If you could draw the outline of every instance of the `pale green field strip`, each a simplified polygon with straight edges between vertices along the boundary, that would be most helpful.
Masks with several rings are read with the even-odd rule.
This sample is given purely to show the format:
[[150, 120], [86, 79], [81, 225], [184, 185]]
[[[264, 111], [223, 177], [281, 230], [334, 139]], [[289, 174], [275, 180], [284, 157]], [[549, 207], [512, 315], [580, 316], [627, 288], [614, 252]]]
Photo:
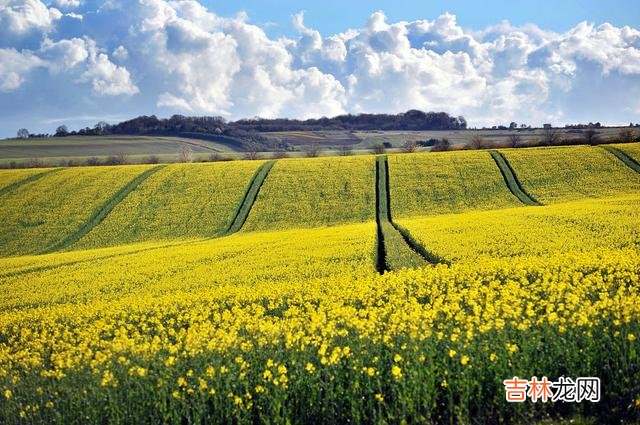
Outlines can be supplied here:
[[260, 191], [242, 230], [247, 231], [291, 228], [298, 227], [303, 228], [318, 227], [358, 222], [374, 221], [376, 212], [375, 191], [375, 164], [371, 156], [361, 157], [319, 158], [301, 159], [286, 159], [278, 160], [271, 170]]
[[[132, 246], [125, 246], [92, 250], [93, 261], [74, 262], [79, 252], [62, 252], [16, 259], [12, 258], [0, 259], [0, 270], [22, 259], [22, 268], [32, 267], [21, 274], [0, 277], [0, 312], [10, 312], [16, 309], [54, 309], [58, 306], [75, 314], [77, 306], [90, 301], [105, 302], [127, 298], [138, 301], [149, 299], [178, 291], [183, 294], [190, 293], [197, 297], [226, 288], [236, 290], [243, 285], [250, 289], [260, 282], [271, 286], [273, 294], [285, 292], [291, 296], [297, 294], [296, 285], [316, 285], [316, 280], [336, 277], [356, 279], [374, 275], [375, 223], [369, 222], [326, 228], [265, 232], [237, 233], [232, 236], [163, 247], [159, 249], [131, 252]], [[43, 262], [57, 264], [56, 268], [38, 269]]]
[[534, 207], [524, 207], [490, 211], [481, 211], [428, 217], [403, 219], [399, 223], [407, 228], [419, 243], [426, 243], [433, 252], [454, 262], [496, 258], [545, 256], [560, 253], [575, 253], [602, 250], [640, 249], [640, 195], [629, 195], [625, 197], [583, 200], [566, 203]]
[[503, 177], [489, 153], [485, 151], [457, 151], [449, 152], [390, 155], [388, 160], [390, 177], [391, 207], [395, 218], [414, 216], [434, 215], [461, 212], [471, 210], [481, 210], [513, 207], [521, 205], [520, 201], [514, 197], [506, 185]]
[[627, 154], [622, 150], [612, 146], [603, 146], [604, 149], [608, 151], [614, 155], [619, 159], [626, 165], [633, 170], [638, 173], [640, 173], [640, 164], [633, 158]]
[[113, 210], [103, 221], [70, 247], [75, 250], [80, 249], [94, 248], [149, 241], [162, 241], [180, 239], [192, 239], [214, 237], [223, 234], [231, 222], [252, 177], [262, 162], [249, 161], [195, 164], [173, 164], [165, 167], [143, 182], [122, 201]]
[[261, 188], [269, 172], [275, 163], [275, 161], [268, 161], [259, 167], [251, 181], [249, 186], [242, 201], [239, 205], [234, 218], [226, 232], [228, 234], [234, 233], [240, 230], [246, 221]]
[[58, 242], [55, 243], [41, 253], [49, 253], [64, 249], [78, 241], [106, 218], [114, 208], [145, 180], [150, 176], [166, 166], [163, 165], [154, 167], [143, 172], [130, 181], [111, 197], [95, 210], [85, 223], [77, 230]]
[[506, 184], [511, 192], [524, 204], [529, 206], [538, 205], [542, 205], [533, 198], [524, 190], [515, 173], [509, 163], [499, 151], [491, 151], [490, 153], [496, 163], [502, 174]]
[[425, 249], [417, 244], [406, 231], [401, 232], [393, 222], [390, 207], [390, 196], [387, 156], [381, 156], [376, 158], [377, 193], [376, 197], [377, 201], [378, 243], [378, 254], [377, 267], [379, 272], [398, 270], [404, 268], [416, 268], [423, 267], [429, 262], [433, 261], [433, 257], [427, 253]]
[[640, 190], [640, 175], [627, 166], [612, 154], [599, 147], [577, 146], [570, 147], [555, 147], [520, 149], [506, 149], [501, 151], [517, 174], [522, 185], [530, 195], [543, 204], [551, 204], [589, 198], [597, 198], [637, 194]]
[[151, 168], [150, 166], [119, 166], [117, 167], [93, 167], [71, 168], [48, 174], [40, 179], [26, 184], [4, 195], [0, 204], [0, 256], [12, 256], [39, 253], [76, 231], [92, 216], [93, 212], [116, 194], [122, 187], [142, 173]]
[[57, 168], [55, 169], [42, 170], [38, 169], [12, 170], [0, 172], [0, 196], [10, 192], [25, 184], [35, 181], [53, 172], [59, 171], [62, 169]]

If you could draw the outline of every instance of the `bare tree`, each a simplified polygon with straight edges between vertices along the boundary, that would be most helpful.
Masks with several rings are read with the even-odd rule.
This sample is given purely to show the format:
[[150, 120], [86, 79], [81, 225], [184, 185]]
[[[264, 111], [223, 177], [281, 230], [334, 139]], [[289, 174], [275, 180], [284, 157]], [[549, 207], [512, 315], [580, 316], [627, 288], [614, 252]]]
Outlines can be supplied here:
[[600, 142], [600, 138], [599, 133], [595, 130], [591, 128], [588, 129], [582, 133], [582, 138], [585, 143], [590, 145], [594, 145]]
[[338, 150], [338, 154], [341, 156], [348, 156], [353, 155], [353, 152], [350, 146], [348, 145], [341, 145]]
[[280, 150], [273, 152], [272, 157], [274, 159], [281, 159], [289, 157], [288, 153], [285, 151]]
[[514, 133], [514, 134], [509, 135], [508, 140], [509, 146], [515, 148], [519, 146], [521, 144], [522, 140], [522, 136], [518, 134]]
[[320, 151], [320, 147], [318, 143], [317, 142], [313, 142], [310, 144], [305, 146], [304, 149], [305, 155], [310, 158], [317, 157], [319, 156]]
[[385, 154], [386, 150], [386, 148], [384, 144], [382, 143], [376, 143], [371, 149], [372, 153], [377, 154], [375, 155]]
[[179, 161], [184, 163], [188, 163], [193, 162], [193, 152], [190, 146], [186, 145], [182, 145], [180, 149], [179, 156]]
[[401, 147], [403, 152], [408, 153], [412, 153], [416, 151], [417, 149], [417, 143], [414, 141], [407, 140]]
[[470, 145], [471, 149], [482, 149], [485, 145], [485, 141], [478, 133], [471, 138]]
[[116, 156], [117, 164], [120, 165], [128, 164], [129, 162], [129, 158], [128, 154], [123, 151], [121, 151], [116, 154]]
[[259, 146], [256, 142], [252, 142], [247, 145], [245, 155], [244, 154], [245, 159], [251, 160], [255, 160], [259, 158]]
[[436, 142], [431, 150], [433, 152], [446, 151], [450, 150], [451, 146], [450, 142], [449, 142], [448, 138], [442, 138]]
[[26, 128], [22, 128], [17, 131], [17, 137], [20, 139], [28, 139], [30, 134], [28, 130]]
[[542, 134], [541, 141], [542, 145], [552, 145], [559, 144], [562, 139], [560, 132], [555, 129], [549, 127], [544, 129]]
[[222, 155], [216, 152], [209, 155], [208, 160], [211, 162], [215, 162], [224, 161], [225, 159]]
[[147, 164], [158, 164], [160, 160], [158, 156], [154, 155], [151, 155], [147, 157], [144, 162]]
[[633, 129], [627, 128], [628, 129], [623, 129], [619, 131], [618, 137], [619, 141], [625, 143], [633, 142], [635, 140], [636, 136], [636, 135]]

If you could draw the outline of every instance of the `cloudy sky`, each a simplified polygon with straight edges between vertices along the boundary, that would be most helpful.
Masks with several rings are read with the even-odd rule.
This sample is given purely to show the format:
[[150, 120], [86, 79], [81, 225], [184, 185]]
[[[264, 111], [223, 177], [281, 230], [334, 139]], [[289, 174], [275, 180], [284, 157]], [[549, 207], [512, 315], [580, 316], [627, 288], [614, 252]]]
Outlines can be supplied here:
[[430, 1], [294, 1], [288, 0], [200, 1], [128, 0], [0, 0], [0, 137], [11, 136], [22, 126], [34, 132], [50, 132], [63, 123], [74, 129], [104, 120], [112, 122], [143, 114], [221, 115], [231, 120], [243, 117], [308, 117], [331, 116], [347, 112], [398, 112], [414, 109], [464, 115], [473, 127], [514, 121], [533, 124], [599, 121], [610, 124], [640, 122], [640, 1], [489, 1], [478, 7], [476, 0]]

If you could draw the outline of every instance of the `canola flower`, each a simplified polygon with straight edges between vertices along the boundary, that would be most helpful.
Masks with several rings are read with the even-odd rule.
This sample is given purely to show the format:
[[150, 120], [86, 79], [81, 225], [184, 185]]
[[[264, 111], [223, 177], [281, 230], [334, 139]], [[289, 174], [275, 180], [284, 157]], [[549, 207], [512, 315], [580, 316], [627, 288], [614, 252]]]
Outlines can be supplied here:
[[[464, 423], [477, 416], [490, 420], [511, 418], [515, 411], [503, 405], [495, 381], [511, 375], [590, 373], [603, 377], [607, 390], [630, 402], [636, 394], [629, 365], [638, 360], [635, 337], [640, 331], [640, 255], [637, 250], [599, 250], [574, 254], [490, 260], [422, 268], [378, 275], [373, 270], [370, 252], [362, 254], [362, 245], [373, 251], [374, 227], [373, 223], [315, 230], [233, 235], [228, 238], [129, 254], [84, 264], [60, 263], [54, 268], [3, 277], [0, 284], [17, 289], [15, 295], [0, 298], [0, 386], [12, 394], [0, 406], [0, 417], [7, 423], [21, 417], [37, 422], [71, 419], [72, 406], [85, 405], [87, 421], [121, 421], [124, 415], [152, 421], [177, 422], [182, 419], [251, 423], [254, 419], [301, 422], [400, 419], [409, 415], [438, 423], [454, 416]], [[536, 415], [539, 411], [522, 406], [517, 415]], [[538, 344], [544, 344], [546, 356], [531, 356]], [[118, 271], [136, 263], [126, 278]], [[295, 236], [312, 232], [313, 238], [303, 241]], [[72, 259], [69, 253], [50, 255]], [[492, 364], [491, 370], [478, 366]]]
[[631, 157], [637, 162], [640, 162], [640, 143], [626, 143], [620, 144], [611, 145], [622, 151]]
[[48, 168], [32, 168], [30, 169], [16, 169], [0, 170], [0, 191], [5, 188], [15, 183], [26, 179], [32, 176], [46, 172], [52, 169]]

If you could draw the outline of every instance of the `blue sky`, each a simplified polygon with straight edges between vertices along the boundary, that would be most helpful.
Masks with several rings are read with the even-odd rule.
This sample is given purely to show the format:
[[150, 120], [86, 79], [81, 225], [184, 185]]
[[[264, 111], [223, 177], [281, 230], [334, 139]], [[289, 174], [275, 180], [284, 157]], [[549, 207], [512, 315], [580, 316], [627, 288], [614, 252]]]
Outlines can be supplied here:
[[533, 23], [540, 27], [560, 32], [568, 30], [579, 21], [609, 22], [617, 26], [637, 26], [640, 22], [640, 1], [628, 0], [558, 0], [554, 1], [492, 0], [451, 0], [445, 1], [423, 0], [388, 0], [384, 1], [348, 0], [299, 1], [291, 0], [264, 0], [214, 1], [208, 0], [203, 3], [212, 10], [224, 16], [232, 16], [241, 11], [248, 13], [252, 22], [267, 26], [269, 33], [275, 36], [283, 35], [290, 36], [294, 35], [294, 30], [291, 24], [291, 16], [300, 11], [305, 11], [308, 25], [323, 33], [330, 34], [361, 26], [372, 12], [383, 10], [390, 21], [426, 19], [432, 19], [446, 12], [455, 13], [459, 24], [464, 27], [479, 29], [506, 20], [515, 25]]
[[472, 127], [516, 122], [537, 125], [598, 121], [609, 124], [640, 122], [640, 1], [446, 1], [325, 1], [97, 0], [3, 0], [0, 7], [0, 137], [11, 136], [22, 126], [34, 132], [53, 132], [58, 125], [80, 128], [101, 121], [115, 122], [139, 115], [218, 115], [230, 120], [253, 116], [304, 118], [366, 112], [400, 113], [412, 108], [465, 116]]

